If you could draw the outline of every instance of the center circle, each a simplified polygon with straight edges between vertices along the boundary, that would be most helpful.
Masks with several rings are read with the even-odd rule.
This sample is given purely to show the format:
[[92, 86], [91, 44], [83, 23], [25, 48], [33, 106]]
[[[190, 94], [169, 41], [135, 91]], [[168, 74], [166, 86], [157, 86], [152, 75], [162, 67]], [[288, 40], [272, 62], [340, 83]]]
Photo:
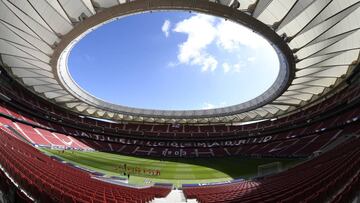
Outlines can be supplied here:
[[110, 103], [136, 108], [168, 110], [187, 110], [210, 109], [231, 106], [246, 102], [261, 95], [273, 85], [279, 74], [279, 60], [276, 52], [266, 39], [240, 24], [222, 18], [194, 12], [174, 11], [164, 11], [160, 12], [142, 13], [114, 20], [99, 27], [85, 36], [72, 48], [68, 60], [68, 67], [71, 77], [80, 87], [93, 96]]

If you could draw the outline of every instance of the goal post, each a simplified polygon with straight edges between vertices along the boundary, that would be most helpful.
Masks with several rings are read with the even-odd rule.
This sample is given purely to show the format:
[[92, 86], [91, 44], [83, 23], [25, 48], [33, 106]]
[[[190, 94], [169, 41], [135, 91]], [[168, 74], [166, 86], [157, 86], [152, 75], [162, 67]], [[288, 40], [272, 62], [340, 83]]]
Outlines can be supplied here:
[[264, 176], [265, 176], [281, 172], [282, 170], [282, 163], [280, 162], [274, 162], [270, 163], [261, 165], [258, 166], [258, 175], [259, 177]]

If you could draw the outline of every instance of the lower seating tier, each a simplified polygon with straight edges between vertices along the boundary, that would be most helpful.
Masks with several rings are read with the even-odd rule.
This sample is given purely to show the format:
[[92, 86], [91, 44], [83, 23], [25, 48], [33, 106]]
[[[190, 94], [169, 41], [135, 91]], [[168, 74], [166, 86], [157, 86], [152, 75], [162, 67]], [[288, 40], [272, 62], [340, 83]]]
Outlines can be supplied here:
[[183, 190], [187, 198], [196, 198], [200, 203], [211, 202], [290, 202], [324, 202], [328, 201], [341, 202], [346, 202], [350, 197], [345, 195], [350, 195], [359, 190], [360, 162], [360, 138], [353, 137], [347, 142], [337, 146], [336, 148], [313, 159], [286, 171], [260, 179], [213, 186], [208, 186], [184, 187]]
[[152, 200], [156, 197], [165, 197], [171, 191], [170, 187], [153, 186], [147, 188], [139, 189], [116, 185], [100, 181], [92, 178], [90, 174], [61, 163], [43, 154], [35, 148], [0, 129], [0, 164], [9, 175], [13, 178], [15, 182], [33, 198], [42, 202], [65, 202], [67, 203], [76, 202], [132, 202], [137, 203], [148, 202]]

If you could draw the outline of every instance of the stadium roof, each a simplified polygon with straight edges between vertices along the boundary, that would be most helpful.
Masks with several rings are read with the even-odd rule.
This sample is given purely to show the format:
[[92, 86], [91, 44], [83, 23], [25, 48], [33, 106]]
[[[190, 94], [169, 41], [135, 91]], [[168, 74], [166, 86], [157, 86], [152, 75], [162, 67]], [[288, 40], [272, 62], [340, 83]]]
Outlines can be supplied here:
[[[14, 77], [30, 90], [54, 103], [84, 115], [115, 120], [128, 121], [194, 123], [238, 122], [277, 117], [313, 102], [340, 83], [344, 75], [348, 73], [350, 65], [358, 63], [360, 44], [360, 0], [209, 0], [138, 0], [134, 1], [118, 0], [41, 0], [17, 1], [0, 0], [0, 47], [1, 63], [8, 68]], [[243, 24], [268, 39], [278, 53], [280, 61], [280, 73], [276, 81], [271, 88], [262, 95], [246, 103], [228, 107], [215, 109], [190, 111], [169, 111], [138, 109], [106, 103], [90, 95], [77, 86], [72, 80], [67, 71], [67, 56], [72, 46], [88, 32], [117, 17], [152, 10], [175, 10], [192, 10], [215, 15], [230, 19]]]

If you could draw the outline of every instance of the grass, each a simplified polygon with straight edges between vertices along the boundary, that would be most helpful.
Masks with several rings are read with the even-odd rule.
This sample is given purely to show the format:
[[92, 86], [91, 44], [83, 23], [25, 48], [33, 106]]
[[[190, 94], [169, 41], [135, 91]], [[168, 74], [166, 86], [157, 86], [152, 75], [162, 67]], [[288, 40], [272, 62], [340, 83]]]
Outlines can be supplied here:
[[[136, 174], [131, 172], [129, 183], [137, 185], [144, 185], [156, 182], [161, 183], [172, 183], [178, 188], [181, 184], [194, 183], [200, 183], [217, 182], [231, 180], [237, 178], [250, 178], [257, 175], [258, 166], [274, 162], [281, 162], [284, 169], [288, 168], [302, 161], [301, 159], [287, 159], [265, 158], [255, 158], [233, 157], [216, 158], [176, 159], [163, 159], [165, 160], [135, 157], [109, 153], [99, 152], [67, 151], [63, 153], [57, 150], [40, 149], [49, 155], [57, 156], [65, 161], [93, 170], [106, 174], [108, 176], [115, 176], [124, 177], [124, 163], [128, 169], [137, 168], [142, 172]], [[160, 175], [155, 176], [143, 173], [146, 169], [155, 170], [160, 170]]]

